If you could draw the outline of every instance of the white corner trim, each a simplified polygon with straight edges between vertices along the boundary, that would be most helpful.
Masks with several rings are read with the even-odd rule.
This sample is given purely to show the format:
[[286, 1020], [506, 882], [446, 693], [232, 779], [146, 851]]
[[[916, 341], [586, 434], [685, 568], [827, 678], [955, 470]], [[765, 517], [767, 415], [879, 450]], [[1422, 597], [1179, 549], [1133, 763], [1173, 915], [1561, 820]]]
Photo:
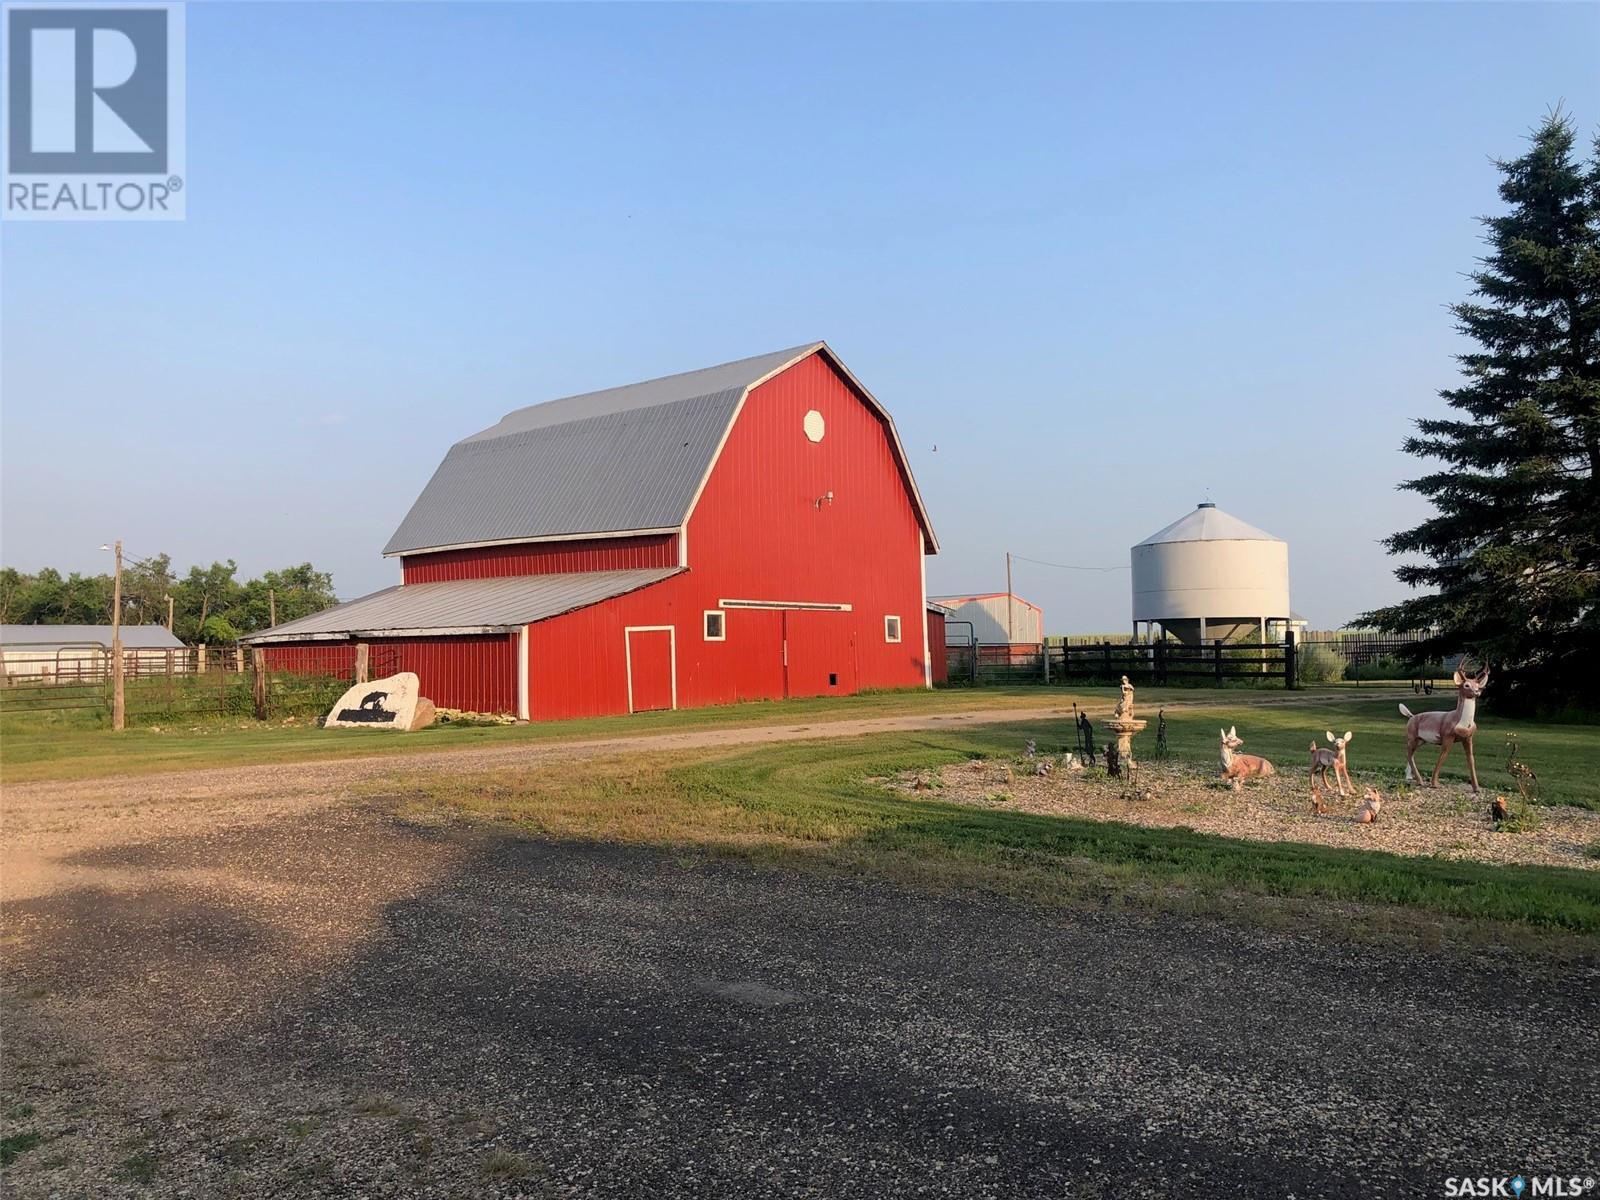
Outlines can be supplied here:
[[530, 625], [524, 624], [520, 630], [518, 642], [518, 718], [525, 721], [531, 719], [531, 699], [529, 689], [529, 649]]
[[[683, 537], [680, 543], [681, 564], [687, 567], [686, 546], [687, 529], [695, 513], [702, 494], [708, 484], [754, 385], [744, 388], [731, 414], [705, 470], [691, 498], [680, 527]], [[792, 362], [779, 369], [787, 369]]]
[[926, 534], [919, 530], [919, 564], [920, 568], [922, 601], [921, 610], [925, 687], [932, 689], [931, 649], [929, 635], [926, 566]]
[[671, 709], [676, 710], [678, 706], [678, 695], [676, 671], [675, 625], [652, 625], [648, 626], [629, 626], [624, 628], [626, 674], [628, 705], [629, 714], [635, 711], [634, 706], [631, 667], [631, 635], [636, 632], [654, 632], [665, 631], [669, 633], [669, 641], [671, 696]]

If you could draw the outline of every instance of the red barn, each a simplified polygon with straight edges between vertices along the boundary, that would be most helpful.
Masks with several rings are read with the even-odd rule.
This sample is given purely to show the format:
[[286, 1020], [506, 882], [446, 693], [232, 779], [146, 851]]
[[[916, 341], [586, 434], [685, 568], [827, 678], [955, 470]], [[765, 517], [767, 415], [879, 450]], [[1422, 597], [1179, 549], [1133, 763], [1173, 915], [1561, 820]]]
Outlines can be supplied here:
[[452, 447], [384, 551], [401, 560], [402, 584], [253, 636], [270, 661], [292, 670], [296, 656], [318, 655], [363, 641], [395, 648], [384, 659], [419, 674], [423, 693], [440, 705], [550, 719], [927, 685], [938, 668], [930, 656], [923, 558], [938, 546], [893, 420], [825, 344], [816, 343], [723, 365], [523, 408]]

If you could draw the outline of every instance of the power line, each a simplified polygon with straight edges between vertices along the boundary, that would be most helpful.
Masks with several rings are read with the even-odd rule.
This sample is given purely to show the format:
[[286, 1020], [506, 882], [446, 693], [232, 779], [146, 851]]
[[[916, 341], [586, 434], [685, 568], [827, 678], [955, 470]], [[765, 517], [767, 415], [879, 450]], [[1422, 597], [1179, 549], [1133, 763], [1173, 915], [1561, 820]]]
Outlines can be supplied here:
[[1108, 572], [1129, 569], [1131, 564], [1125, 564], [1114, 566], [1088, 566], [1056, 563], [1032, 558], [1017, 553], [1012, 556], [1017, 560], [1059, 569], [1088, 572]]

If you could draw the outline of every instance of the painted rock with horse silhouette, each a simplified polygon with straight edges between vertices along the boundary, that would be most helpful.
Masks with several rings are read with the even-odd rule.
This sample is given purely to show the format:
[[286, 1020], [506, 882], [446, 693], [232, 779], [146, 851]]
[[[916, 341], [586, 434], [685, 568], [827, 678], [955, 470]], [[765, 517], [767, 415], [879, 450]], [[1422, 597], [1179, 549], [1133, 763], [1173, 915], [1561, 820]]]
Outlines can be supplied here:
[[436, 715], [434, 704], [428, 699], [419, 696], [419, 678], [414, 672], [402, 672], [384, 678], [356, 684], [344, 693], [328, 714], [324, 724], [326, 728], [352, 728], [412, 731], [433, 723]]

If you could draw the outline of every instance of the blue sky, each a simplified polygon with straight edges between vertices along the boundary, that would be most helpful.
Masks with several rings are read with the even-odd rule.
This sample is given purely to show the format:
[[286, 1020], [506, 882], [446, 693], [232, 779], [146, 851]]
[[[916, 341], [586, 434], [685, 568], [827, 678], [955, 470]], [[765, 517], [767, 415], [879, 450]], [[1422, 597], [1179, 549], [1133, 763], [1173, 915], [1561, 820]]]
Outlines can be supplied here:
[[[523, 404], [825, 338], [896, 415], [945, 549], [928, 567], [932, 592], [1001, 588], [1006, 550], [1057, 563], [1126, 564], [1128, 547], [1205, 498], [1290, 541], [1295, 608], [1326, 627], [1400, 594], [1378, 540], [1424, 512], [1396, 483], [1422, 466], [1397, 452], [1411, 418], [1438, 411], [1460, 347], [1447, 312], [1481, 247], [1477, 217], [1496, 208], [1494, 156], [1512, 156], [1548, 107], [1561, 102], [1588, 131], [1600, 124], [1600, 5], [493, 5], [205, 3], [188, 10], [188, 221], [177, 224], [7, 224], [0, 231], [0, 556], [17, 568], [104, 569], [99, 544], [120, 534], [132, 553], [170, 552], [179, 564], [235, 557], [246, 573], [311, 559], [350, 597], [398, 578], [379, 550], [450, 443]], [[1073, 573], [1020, 564], [1017, 590], [1043, 604], [1051, 632], [1126, 629], [1128, 573]]]

